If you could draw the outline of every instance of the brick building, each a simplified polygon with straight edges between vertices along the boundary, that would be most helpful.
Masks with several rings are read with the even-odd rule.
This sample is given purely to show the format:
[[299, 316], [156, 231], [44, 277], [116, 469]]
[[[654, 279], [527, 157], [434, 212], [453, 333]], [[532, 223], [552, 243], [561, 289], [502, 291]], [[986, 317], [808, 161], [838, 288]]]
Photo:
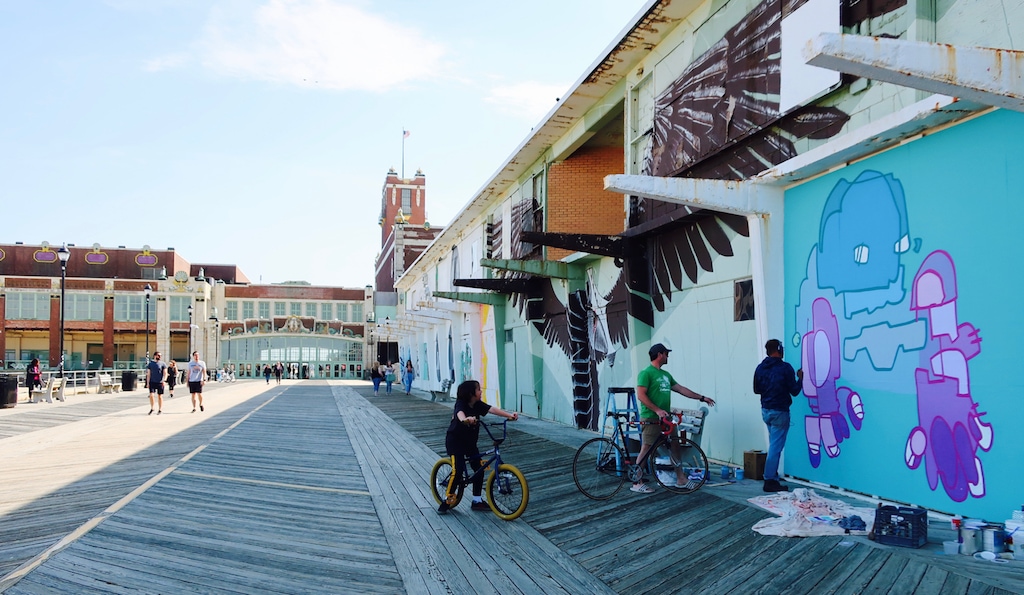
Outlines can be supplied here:
[[[253, 376], [261, 365], [278, 361], [292, 366], [299, 375], [346, 377], [360, 376], [365, 358], [365, 312], [372, 301], [372, 290], [300, 285], [253, 285], [236, 265], [189, 263], [171, 248], [164, 250], [69, 246], [64, 287], [64, 349], [66, 370], [141, 368], [149, 354], [160, 350], [167, 359], [185, 360], [197, 349], [210, 367], [234, 365], [242, 376]], [[47, 244], [0, 244], [0, 348], [6, 369], [19, 369], [36, 357], [45, 369], [57, 369], [60, 363], [61, 321], [61, 266], [57, 248]]]

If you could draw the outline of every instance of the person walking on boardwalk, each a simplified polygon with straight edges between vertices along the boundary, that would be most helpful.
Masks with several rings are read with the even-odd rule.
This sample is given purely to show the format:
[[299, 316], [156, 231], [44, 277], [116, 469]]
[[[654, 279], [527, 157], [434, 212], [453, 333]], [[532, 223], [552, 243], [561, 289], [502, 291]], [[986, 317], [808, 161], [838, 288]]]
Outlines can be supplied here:
[[411, 388], [413, 380], [415, 376], [415, 371], [411, 359], [408, 359], [405, 368], [403, 376], [403, 381], [405, 388], [405, 392], [408, 396], [411, 392]]
[[[468, 477], [466, 466], [467, 459], [474, 472], [481, 468], [481, 457], [477, 444], [480, 428], [478, 424], [479, 418], [490, 413], [515, 421], [518, 420], [518, 413], [505, 411], [482, 401], [482, 389], [480, 383], [474, 380], [467, 380], [458, 386], [456, 399], [451, 420], [446, 435], [446, 448], [448, 455], [456, 457], [455, 464], [463, 477]], [[475, 511], [491, 511], [490, 506], [482, 497], [484, 473], [473, 478], [473, 495], [471, 509]], [[447, 502], [442, 502], [437, 512], [444, 515], [450, 508]]]
[[167, 365], [161, 361], [161, 352], [155, 352], [151, 361], [147, 364], [145, 380], [148, 391], [151, 408], [148, 415], [151, 415], [154, 411], [154, 399], [158, 403], [156, 411], [158, 415], [162, 413], [162, 400], [164, 389], [164, 384], [167, 378]]
[[278, 386], [281, 382], [283, 373], [284, 373], [284, 367], [283, 363], [279, 361], [275, 364], [274, 369], [274, 375]]
[[201, 412], [204, 411], [202, 390], [207, 378], [207, 368], [205, 362], [199, 359], [199, 355], [198, 351], [194, 351], [187, 367], [187, 378], [192, 400], [193, 408], [192, 413], [196, 412], [197, 399], [198, 397], [198, 407]]
[[386, 394], [392, 394], [392, 386], [396, 379], [396, 365], [389, 360], [384, 368], [383, 375], [384, 373], [384, 379], [386, 386]]
[[263, 374], [265, 378], [267, 384], [269, 385], [270, 378], [272, 373], [271, 368], [269, 364], [265, 364], [263, 368]]
[[38, 358], [33, 358], [26, 369], [26, 384], [30, 393], [36, 388], [42, 388], [41, 375], [41, 368]]
[[173, 398], [173, 392], [178, 380], [178, 374], [179, 372], [176, 366], [176, 361], [172, 359], [168, 362], [167, 373], [168, 398]]
[[379, 362], [375, 361], [370, 368], [370, 378], [373, 384], [374, 389], [373, 396], [378, 396], [379, 392], [379, 388], [382, 381], [383, 380], [382, 367]]
[[[660, 420], [667, 417], [671, 407], [671, 393], [675, 392], [692, 399], [714, 406], [715, 400], [697, 393], [688, 388], [677, 383], [670, 373], [662, 369], [667, 363], [670, 351], [664, 344], [659, 343], [652, 346], [649, 351], [650, 365], [639, 373], [636, 393], [639, 404], [639, 416], [644, 423], [642, 433], [642, 445], [637, 460], [642, 460], [657, 439], [661, 432]], [[653, 491], [642, 478], [631, 487], [631, 491], [639, 493], [652, 493]]]
[[753, 393], [760, 395], [762, 418], [767, 427], [769, 435], [769, 445], [764, 468], [764, 480], [763, 491], [768, 492], [788, 491], [788, 487], [781, 484], [778, 468], [790, 425], [790, 408], [793, 397], [800, 394], [803, 375], [802, 369], [795, 372], [790, 364], [783, 360], [784, 349], [782, 343], [777, 339], [771, 339], [765, 344], [766, 356], [756, 369], [753, 378]]

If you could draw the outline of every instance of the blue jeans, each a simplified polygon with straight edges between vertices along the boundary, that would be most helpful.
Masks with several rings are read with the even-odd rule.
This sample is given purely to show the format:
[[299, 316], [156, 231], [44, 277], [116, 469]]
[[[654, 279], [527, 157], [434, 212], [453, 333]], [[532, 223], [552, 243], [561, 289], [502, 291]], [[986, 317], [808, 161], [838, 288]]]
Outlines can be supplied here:
[[790, 425], [790, 415], [789, 411], [762, 409], [762, 418], [768, 429], [769, 435], [769, 444], [764, 471], [764, 480], [779, 480], [779, 466], [782, 452], [785, 446], [787, 436]]

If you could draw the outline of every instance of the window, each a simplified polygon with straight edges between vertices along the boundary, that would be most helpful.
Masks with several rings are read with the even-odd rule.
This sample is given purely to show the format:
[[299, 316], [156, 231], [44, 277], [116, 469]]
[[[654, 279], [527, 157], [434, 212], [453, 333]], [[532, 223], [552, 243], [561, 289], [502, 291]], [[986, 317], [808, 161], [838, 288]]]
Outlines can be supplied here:
[[6, 318], [14, 320], [45, 320], [49, 319], [50, 311], [50, 297], [48, 293], [8, 293], [6, 299]]
[[734, 282], [734, 321], [755, 320], [754, 298], [751, 278]]
[[363, 322], [363, 304], [352, 304], [351, 309], [351, 318], [349, 318], [349, 321], [358, 322]]
[[402, 212], [405, 216], [409, 216], [412, 211], [412, 190], [408, 188], [402, 188], [401, 191], [401, 198], [402, 202], [401, 206]]
[[103, 321], [103, 296], [98, 294], [68, 293], [65, 297], [65, 318], [69, 320], [99, 321]]
[[[146, 299], [144, 295], [115, 295], [114, 302], [114, 320], [120, 322], [142, 322], [146, 321], [145, 303]], [[156, 304], [157, 300], [151, 297], [149, 307], [149, 321], [156, 321]]]
[[348, 312], [348, 304], [337, 304], [337, 320], [345, 321], [349, 321]]
[[295, 316], [301, 316], [302, 312], [302, 306], [301, 302], [290, 302], [290, 315]]
[[259, 304], [259, 319], [270, 319], [270, 303], [261, 301]]
[[249, 319], [254, 318], [254, 301], [242, 301], [242, 315], [243, 319]]
[[286, 302], [274, 302], [274, 316], [286, 316]]
[[305, 312], [307, 317], [316, 317], [317, 309], [317, 304], [313, 302], [306, 302]]
[[329, 303], [321, 303], [321, 320], [333, 320], [333, 304]]
[[185, 322], [189, 321], [189, 315], [188, 308], [192, 303], [192, 298], [184, 296], [169, 296], [169, 320], [175, 322]]
[[226, 302], [225, 315], [225, 320], [238, 320], [238, 302], [233, 300]]

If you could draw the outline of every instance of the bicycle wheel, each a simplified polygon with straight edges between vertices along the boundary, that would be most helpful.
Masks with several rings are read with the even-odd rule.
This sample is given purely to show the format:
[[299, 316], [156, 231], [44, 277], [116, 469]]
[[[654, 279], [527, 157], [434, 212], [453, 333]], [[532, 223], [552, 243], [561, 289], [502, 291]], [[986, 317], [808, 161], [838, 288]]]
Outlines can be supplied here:
[[690, 493], [699, 489], [706, 481], [708, 477], [708, 464], [706, 456], [697, 444], [688, 439], [680, 439], [660, 440], [655, 446], [651, 455], [652, 466], [654, 470], [654, 475], [658, 483], [670, 491], [678, 493]]
[[521, 516], [527, 507], [529, 496], [529, 490], [525, 478], [519, 469], [509, 464], [501, 464], [496, 471], [491, 473], [488, 478], [485, 487], [488, 501], [493, 512], [500, 518], [508, 521], [513, 520]]
[[578, 489], [589, 498], [597, 500], [605, 500], [610, 498], [620, 490], [626, 480], [626, 459], [622, 449], [608, 438], [594, 438], [584, 443], [577, 451], [574, 457], [572, 468], [573, 479]]
[[462, 498], [465, 485], [458, 482], [457, 471], [453, 468], [451, 457], [446, 457], [438, 460], [433, 466], [430, 477], [431, 490], [436, 502], [440, 504], [445, 501], [448, 488], [454, 478], [456, 483], [454, 492], [448, 502], [450, 509], [458, 505]]

